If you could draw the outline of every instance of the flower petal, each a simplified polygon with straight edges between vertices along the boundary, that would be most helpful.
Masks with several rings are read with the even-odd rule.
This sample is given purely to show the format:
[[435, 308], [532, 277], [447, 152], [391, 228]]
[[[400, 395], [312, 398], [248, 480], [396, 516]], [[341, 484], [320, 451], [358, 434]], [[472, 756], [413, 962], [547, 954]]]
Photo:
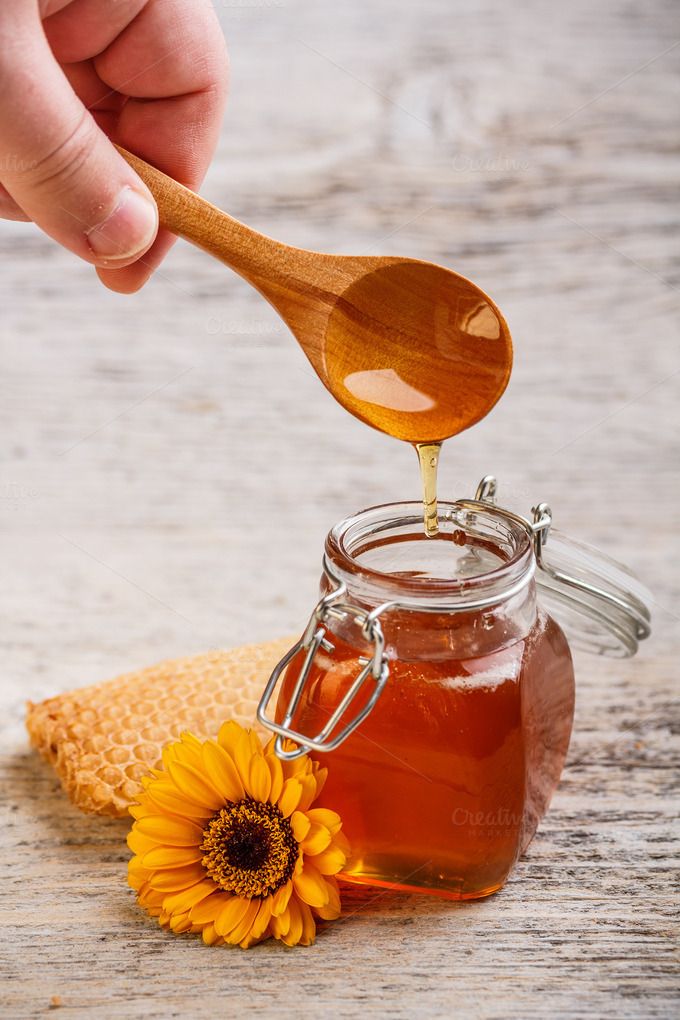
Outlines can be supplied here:
[[278, 802], [278, 806], [282, 813], [283, 817], [289, 817], [298, 806], [302, 793], [302, 786], [300, 782], [297, 778], [289, 778], [284, 783], [283, 790]]
[[144, 869], [139, 856], [134, 856], [128, 863], [128, 883], [132, 889], [137, 891], [146, 880], [148, 876], [148, 871]]
[[329, 847], [322, 852], [314, 856], [313, 864], [323, 876], [334, 875], [343, 868], [347, 861], [347, 857], [343, 850], [332, 843]]
[[290, 817], [290, 822], [294, 837], [299, 844], [307, 837], [311, 827], [311, 821], [305, 813], [298, 811], [294, 811]]
[[[182, 912], [190, 910], [210, 896], [216, 889], [215, 883], [211, 880], [206, 880], [186, 890], [181, 890], [166, 896], [163, 901], [163, 909], [169, 913]], [[192, 923], [195, 919], [192, 914]]]
[[142, 857], [158, 845], [156, 841], [138, 832], [135, 824], [126, 837], [126, 844], [133, 853]]
[[162, 752], [162, 760], [164, 768], [167, 772], [169, 762], [176, 760], [180, 760], [196, 768], [200, 769], [201, 765], [201, 742], [191, 734], [186, 731], [182, 735], [181, 739], [165, 745]]
[[258, 735], [254, 729], [247, 729], [247, 733], [251, 746], [251, 752], [254, 754], [263, 754], [263, 748], [262, 743]]
[[236, 767], [241, 778], [245, 789], [249, 793], [249, 779], [250, 765], [253, 754], [252, 747], [248, 733], [242, 729], [233, 751], [232, 754]]
[[188, 799], [216, 810], [223, 805], [224, 799], [204, 776], [196, 769], [179, 761], [173, 761], [169, 763], [168, 771], [173, 781], [182, 795]]
[[314, 943], [316, 931], [316, 927], [312, 912], [308, 906], [302, 902], [298, 902], [298, 906], [300, 911], [303, 929], [298, 945], [308, 946]]
[[351, 847], [347, 838], [343, 832], [337, 831], [333, 836], [333, 846], [341, 850], [345, 854], [348, 859], [351, 855]]
[[313, 822], [307, 835], [301, 843], [301, 848], [305, 854], [315, 855], [326, 849], [331, 844], [331, 834], [325, 826], [319, 823]]
[[273, 936], [277, 939], [281, 940], [288, 932], [290, 928], [291, 917], [288, 905], [280, 915], [273, 915], [271, 921], [271, 928]]
[[319, 917], [325, 920], [333, 920], [339, 918], [341, 911], [340, 896], [337, 881], [333, 878], [327, 878], [326, 882], [329, 895], [329, 902], [323, 907], [314, 909]]
[[163, 900], [166, 893], [149, 888], [148, 884], [140, 890], [138, 896], [138, 903], [153, 916], [157, 916], [161, 912]]
[[202, 754], [203, 766], [208, 777], [215, 787], [227, 801], [237, 802], [243, 799], [245, 795], [244, 787], [232, 758], [217, 742], [207, 741], [203, 746]]
[[150, 783], [157, 779], [163, 778], [167, 775], [163, 769], [150, 768], [147, 774], [143, 775], [140, 780], [142, 786], [145, 790]]
[[172, 892], [188, 888], [205, 879], [206, 875], [205, 869], [199, 864], [192, 864], [177, 868], [161, 870], [155, 873], [150, 881], [154, 889], [166, 892]]
[[292, 881], [289, 880], [272, 895], [272, 915], [278, 917], [285, 911], [288, 905], [293, 889]]
[[340, 815], [336, 812], [326, 808], [311, 808], [308, 812], [311, 821], [325, 825], [329, 830], [333, 836], [339, 831], [342, 825], [342, 821]]
[[249, 901], [246, 901], [248, 905], [245, 913], [237, 924], [228, 933], [224, 935], [225, 941], [229, 944], [236, 945], [246, 938], [250, 933], [252, 925], [256, 918], [260, 908], [261, 900], [257, 899], [253, 899]]
[[290, 925], [286, 934], [282, 936], [282, 940], [286, 945], [291, 946], [297, 945], [303, 933], [303, 924], [300, 906], [296, 899], [292, 898], [289, 904], [288, 911], [290, 918]]
[[272, 914], [272, 897], [270, 896], [260, 901], [260, 907], [256, 917], [251, 926], [250, 933], [253, 939], [259, 939], [264, 933], [270, 921]]
[[316, 769], [314, 773], [317, 786], [317, 791], [316, 796], [318, 797], [324, 788], [328, 774], [328, 768], [325, 767]]
[[188, 911], [181, 914], [175, 914], [170, 917], [168, 923], [172, 931], [179, 934], [185, 932], [191, 927], [191, 923]]
[[273, 804], [276, 804], [280, 798], [283, 787], [284, 777], [281, 761], [276, 754], [267, 754], [264, 759], [269, 769], [271, 777], [271, 788], [268, 800]]
[[232, 895], [224, 905], [214, 921], [216, 932], [220, 935], [224, 936], [234, 928], [243, 918], [246, 914], [251, 903], [249, 899], [243, 899], [238, 896]]
[[219, 892], [213, 883], [213, 894], [202, 900], [191, 908], [191, 917], [193, 923], [200, 924], [213, 924], [220, 912], [234, 897], [229, 894]]
[[[286, 779], [305, 774], [310, 766], [309, 758], [305, 755], [296, 758], [282, 761], [284, 776]], [[288, 738], [284, 738], [283, 743], [283, 751], [297, 750], [298, 745]], [[272, 749], [276, 740], [273, 737]]]
[[203, 853], [197, 846], [189, 847], [167, 847], [157, 845], [143, 856], [142, 861], [143, 866], [151, 870], [183, 867], [201, 860]]
[[177, 750], [181, 745], [177, 742], [169, 742], [163, 746], [161, 754], [162, 765], [164, 770], [167, 771], [170, 762], [176, 759], [177, 755]]
[[260, 802], [264, 802], [268, 801], [271, 785], [271, 777], [269, 769], [262, 755], [258, 753], [251, 758], [248, 776], [248, 785], [251, 796], [256, 800]]
[[148, 805], [140, 803], [130, 804], [128, 808], [129, 814], [135, 819], [137, 820], [151, 813], [152, 813], [149, 809]]
[[202, 938], [205, 944], [209, 946], [213, 945], [221, 941], [214, 928], [214, 925], [209, 924], [201, 931]]
[[234, 720], [230, 720], [222, 724], [218, 733], [218, 742], [233, 758], [234, 754], [235, 748], [243, 732], [243, 728]]
[[187, 747], [192, 747], [198, 750], [200, 757], [200, 752], [202, 745], [202, 741], [189, 730], [183, 730], [180, 734], [180, 741]]
[[260, 938], [255, 938], [252, 933], [248, 933], [244, 939], [238, 944], [241, 949], [247, 949], [263, 940]]
[[198, 845], [202, 842], [203, 830], [193, 823], [164, 815], [148, 815], [134, 823], [134, 830], [141, 835], [149, 838], [159, 844], [170, 846], [183, 846]]
[[182, 796], [171, 781], [154, 781], [153, 785], [148, 788], [146, 795], [149, 806], [153, 809], [153, 813], [159, 813], [168, 812], [178, 816], [200, 821], [208, 819], [214, 813], [214, 809]]
[[305, 861], [304, 869], [301, 874], [294, 876], [292, 881], [297, 895], [305, 902], [314, 907], [323, 907], [329, 903], [329, 894], [327, 882], [314, 866]]
[[299, 810], [304, 811], [308, 809], [315, 799], [317, 794], [316, 777], [311, 773], [298, 778], [302, 786], [302, 794], [298, 806]]

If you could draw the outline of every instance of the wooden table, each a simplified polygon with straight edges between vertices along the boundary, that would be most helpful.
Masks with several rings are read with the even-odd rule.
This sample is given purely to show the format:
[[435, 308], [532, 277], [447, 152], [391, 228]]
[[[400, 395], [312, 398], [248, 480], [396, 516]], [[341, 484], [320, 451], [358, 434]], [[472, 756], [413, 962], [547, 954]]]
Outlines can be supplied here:
[[350, 419], [329, 399], [267, 305], [213, 260], [179, 244], [151, 285], [135, 298], [119, 298], [97, 285], [91, 271], [26, 225], [1, 224], [3, 466], [0, 481], [3, 582], [2, 757], [2, 994], [8, 1018], [42, 1016], [58, 995], [64, 1017], [484, 1017], [669, 1017], [678, 983], [673, 961], [673, 740], [679, 645], [677, 428], [679, 391], [677, 220], [678, 23], [671, 0], [642, 5], [439, 0], [408, 4], [253, 2], [218, 4], [233, 54], [232, 99], [205, 195], [251, 224], [292, 243], [336, 251], [400, 253], [441, 261], [479, 282], [503, 307], [517, 344], [516, 367], [508, 394], [489, 418], [444, 451], [441, 489], [447, 496], [469, 495], [483, 473], [498, 473], [502, 493], [521, 509], [547, 498], [561, 527], [632, 563], [654, 591], [655, 634], [633, 662], [580, 658], [577, 716], [569, 763], [552, 809], [505, 891], [487, 901], [463, 906], [377, 891], [348, 893], [345, 916], [304, 952], [266, 944], [251, 952], [209, 950], [194, 939], [163, 934], [137, 910], [125, 882], [125, 824], [81, 816], [66, 803], [50, 770], [26, 749], [22, 704], [159, 659], [298, 630], [313, 602], [324, 532], [349, 511], [379, 501], [418, 496], [414, 454]]

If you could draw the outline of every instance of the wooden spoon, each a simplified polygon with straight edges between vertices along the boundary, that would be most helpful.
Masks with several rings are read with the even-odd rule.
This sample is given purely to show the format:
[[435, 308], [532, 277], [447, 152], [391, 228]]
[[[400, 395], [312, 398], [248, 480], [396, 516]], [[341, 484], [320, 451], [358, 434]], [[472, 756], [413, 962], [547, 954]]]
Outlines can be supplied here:
[[436, 442], [460, 432], [481, 419], [492, 408], [507, 386], [512, 362], [512, 345], [507, 325], [495, 304], [469, 280], [439, 265], [402, 257], [342, 256], [319, 253], [284, 245], [242, 224], [136, 156], [119, 150], [147, 185], [157, 201], [161, 226], [217, 257], [253, 285], [271, 303], [294, 334], [322, 382], [341, 405], [363, 421], [391, 436], [414, 443]]

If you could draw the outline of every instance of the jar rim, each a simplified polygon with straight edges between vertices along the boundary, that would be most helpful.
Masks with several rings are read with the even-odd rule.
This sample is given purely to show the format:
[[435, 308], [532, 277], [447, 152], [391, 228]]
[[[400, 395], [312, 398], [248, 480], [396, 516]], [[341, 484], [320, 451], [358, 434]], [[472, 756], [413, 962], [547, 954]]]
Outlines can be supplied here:
[[[440, 500], [438, 506], [440, 538], [430, 539], [424, 534], [422, 502], [404, 501], [376, 505], [357, 512], [336, 524], [327, 535], [325, 546], [325, 568], [336, 579], [358, 589], [370, 600], [384, 600], [398, 598], [400, 602], [413, 602], [413, 608], [442, 605], [464, 609], [468, 603], [504, 601], [531, 580], [536, 567], [532, 539], [528, 526], [491, 504], [470, 510], [453, 501]], [[487, 527], [489, 542], [497, 535], [496, 551], [502, 563], [475, 574], [457, 577], [415, 576], [375, 568], [359, 561], [373, 537], [389, 538], [396, 543], [415, 539], [423, 541], [425, 549], [446, 535], [462, 529], [468, 538], [475, 525]], [[500, 541], [510, 546], [504, 561], [501, 555]]]

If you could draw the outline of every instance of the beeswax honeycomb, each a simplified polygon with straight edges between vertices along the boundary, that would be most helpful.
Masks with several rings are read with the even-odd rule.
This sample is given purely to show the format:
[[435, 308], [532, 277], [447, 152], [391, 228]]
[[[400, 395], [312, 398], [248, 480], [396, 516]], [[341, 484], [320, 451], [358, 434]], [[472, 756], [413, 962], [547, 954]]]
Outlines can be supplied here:
[[232, 718], [263, 733], [255, 721], [256, 706], [273, 667], [295, 642], [293, 637], [169, 661], [36, 703], [28, 703], [26, 723], [32, 745], [51, 763], [71, 801], [84, 812], [122, 817], [141, 789], [140, 778], [160, 763], [162, 746], [188, 729], [201, 739], [215, 737], [222, 721]]

